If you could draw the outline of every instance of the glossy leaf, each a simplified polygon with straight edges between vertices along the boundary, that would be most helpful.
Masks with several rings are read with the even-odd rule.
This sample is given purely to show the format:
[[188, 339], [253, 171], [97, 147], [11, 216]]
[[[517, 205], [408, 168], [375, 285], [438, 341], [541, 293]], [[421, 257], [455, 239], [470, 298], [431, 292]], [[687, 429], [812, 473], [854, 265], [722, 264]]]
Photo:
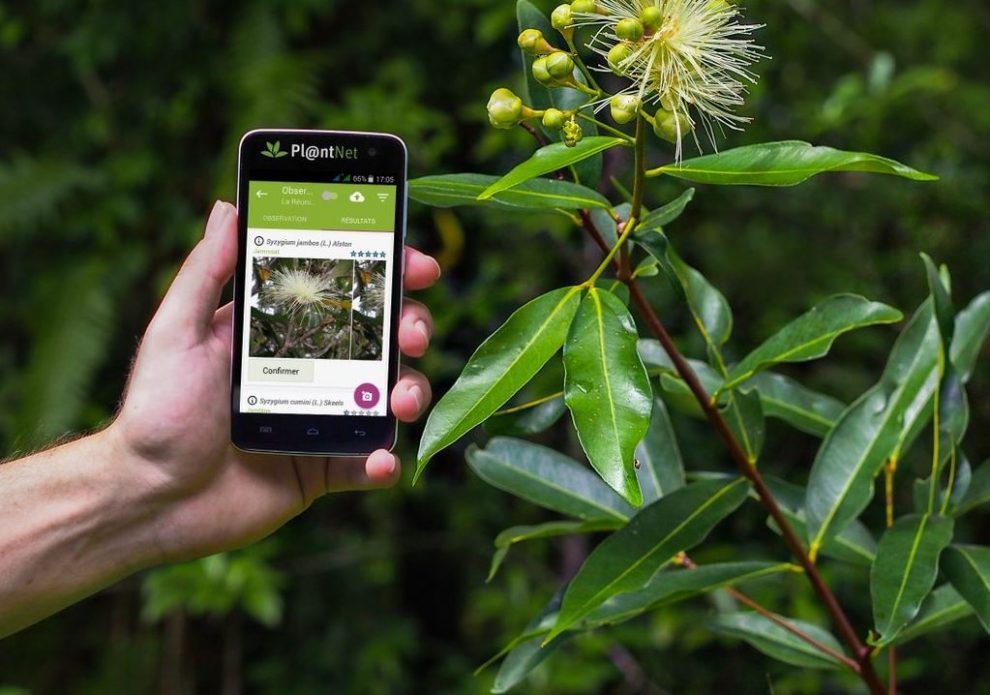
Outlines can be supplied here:
[[626, 521], [635, 512], [625, 501], [604, 484], [589, 470], [572, 459], [552, 449], [521, 440], [497, 437], [491, 440], [485, 449], [470, 447], [467, 453], [468, 462], [474, 472], [491, 485], [541, 506], [578, 519]]
[[983, 628], [990, 634], [990, 548], [973, 545], [953, 545], [946, 549], [941, 562], [941, 567], [950, 583], [974, 610]]
[[637, 445], [635, 454], [638, 464], [637, 473], [645, 504], [649, 504], [685, 485], [684, 464], [666, 406], [660, 398], [654, 399], [650, 427], [642, 441]]
[[694, 198], [695, 192], [695, 188], [689, 188], [679, 195], [676, 199], [649, 213], [644, 216], [639, 226], [641, 231], [652, 231], [660, 229], [674, 221], [681, 215]]
[[637, 352], [637, 331], [627, 308], [611, 293], [591, 288], [579, 308], [564, 347], [563, 361], [565, 370], [565, 401], [571, 412], [581, 445], [592, 465], [606, 482], [633, 505], [640, 505], [643, 499], [634, 467], [634, 449], [649, 428], [652, 405], [652, 391], [649, 378]]
[[744, 392], [748, 389], [754, 389], [759, 393], [764, 413], [767, 417], [777, 418], [808, 434], [824, 437], [835, 424], [846, 406], [839, 400], [807, 388], [796, 381], [783, 375], [767, 372], [762, 372], [751, 379], [741, 388]]
[[511, 546], [517, 543], [528, 541], [568, 535], [581, 534], [603, 531], [611, 531], [620, 528], [623, 522], [611, 519], [603, 519], [588, 521], [554, 521], [536, 525], [516, 526], [506, 529], [499, 533], [494, 542], [495, 549], [486, 582], [491, 582], [505, 558]]
[[746, 498], [748, 485], [743, 478], [719, 478], [696, 483], [675, 491], [642, 510], [624, 527], [604, 540], [589, 556], [569, 585], [556, 623], [551, 634], [551, 638], [563, 632], [613, 596], [641, 588], [655, 572], [673, 559], [677, 553], [687, 550], [704, 540], [713, 527], [739, 507]]
[[578, 627], [583, 629], [622, 622], [658, 607], [710, 592], [728, 586], [734, 586], [753, 580], [784, 573], [795, 572], [795, 566], [788, 563], [748, 562], [734, 562], [698, 566], [694, 569], [674, 569], [658, 572], [640, 589], [612, 597], [596, 609], [580, 622]]
[[[718, 615], [709, 623], [709, 627], [719, 634], [742, 639], [764, 654], [785, 663], [804, 668], [829, 669], [838, 668], [842, 665], [839, 661], [817, 649], [776, 623], [755, 612], [737, 612]], [[831, 633], [813, 624], [793, 619], [785, 619], [786, 622], [839, 653], [843, 653], [842, 647]]]
[[924, 404], [933, 391], [938, 345], [938, 333], [933, 320], [930, 302], [925, 302], [896, 341], [880, 381], [846, 409], [819, 449], [810, 474], [805, 506], [812, 555], [816, 554], [823, 542], [837, 533], [862, 512], [872, 495], [874, 477], [897, 448], [902, 431], [910, 427], [911, 419], [922, 414], [911, 406], [919, 401]]
[[524, 386], [561, 347], [580, 302], [580, 287], [558, 289], [542, 296], [521, 307], [490, 337], [472, 355], [457, 381], [430, 413], [420, 444], [416, 474], [418, 478], [433, 455], [451, 444], [490, 416]]
[[914, 620], [900, 632], [892, 643], [896, 645], [904, 644], [916, 638], [937, 630], [967, 617], [973, 614], [973, 609], [949, 583], [935, 589], [927, 596]]
[[891, 159], [865, 153], [841, 151], [828, 147], [814, 146], [802, 141], [784, 141], [751, 145], [683, 161], [679, 164], [669, 164], [649, 173], [656, 175], [662, 174], [698, 183], [728, 185], [792, 186], [799, 184], [816, 175], [829, 172], [858, 172], [894, 175], [918, 181], [934, 181], [937, 177], [914, 169]]
[[537, 434], [545, 431], [558, 421], [566, 411], [563, 394], [538, 400], [530, 404], [525, 404], [500, 411], [491, 416], [484, 424], [485, 430], [491, 434], [498, 435], [521, 437]]
[[724, 391], [733, 388], [763, 370], [780, 363], [800, 362], [812, 360], [826, 355], [836, 339], [844, 333], [867, 326], [897, 322], [903, 318], [901, 312], [884, 304], [870, 301], [858, 295], [845, 294], [831, 297], [787, 325], [731, 368], [722, 387]]
[[899, 518], [885, 532], [878, 545], [876, 559], [871, 569], [870, 584], [875, 628], [880, 637], [878, 645], [890, 644], [897, 635], [917, 614], [923, 601], [935, 584], [941, 552], [952, 540], [954, 522], [949, 516], [911, 514]]
[[508, 172], [479, 195], [480, 200], [488, 199], [499, 193], [510, 189], [526, 181], [567, 167], [599, 153], [617, 146], [627, 144], [624, 139], [610, 136], [592, 136], [583, 138], [575, 147], [568, 147], [563, 143], [554, 143], [543, 147], [536, 151], [533, 156]]
[[475, 206], [489, 206], [523, 210], [551, 210], [558, 209], [571, 210], [597, 208], [608, 209], [612, 206], [608, 200], [593, 190], [571, 182], [541, 178], [527, 181], [509, 190], [504, 191], [484, 200], [479, 200], [478, 196], [496, 181], [499, 177], [477, 174], [465, 173], [422, 177], [408, 181], [409, 198], [434, 207]]
[[[834, 537], [827, 540], [821, 549], [821, 555], [853, 564], [868, 566], [874, 561], [876, 550], [876, 542], [868, 528], [856, 519]], [[806, 521], [803, 506], [805, 498], [805, 489], [771, 475], [764, 475], [765, 482], [775, 497], [782, 511], [800, 538], [806, 536]], [[771, 517], [766, 521], [770, 528], [779, 534], [779, 529]]]

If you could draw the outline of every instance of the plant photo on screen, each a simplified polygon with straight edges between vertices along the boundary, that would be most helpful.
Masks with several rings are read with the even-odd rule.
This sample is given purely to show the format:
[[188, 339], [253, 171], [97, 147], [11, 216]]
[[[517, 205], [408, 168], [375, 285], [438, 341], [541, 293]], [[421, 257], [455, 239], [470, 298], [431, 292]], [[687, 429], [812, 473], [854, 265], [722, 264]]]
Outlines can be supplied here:
[[351, 359], [362, 360], [382, 360], [385, 291], [386, 277], [386, 261], [377, 261], [360, 261], [356, 263], [353, 293], [353, 315]]
[[251, 357], [348, 359], [351, 349], [351, 313], [354, 261], [339, 260], [256, 257], [253, 263], [250, 334], [250, 353]]
[[[818, 670], [838, 686], [877, 694], [897, 692], [897, 648], [974, 613], [990, 627], [990, 550], [956, 531], [961, 518], [990, 501], [990, 464], [972, 466], [963, 443], [970, 417], [966, 389], [990, 325], [990, 292], [969, 300], [954, 295], [949, 270], [922, 253], [913, 273], [927, 282], [928, 294], [903, 310], [856, 294], [837, 292], [791, 316], [756, 345], [734, 345], [731, 302], [699, 268], [688, 264], [676, 250], [689, 233], [678, 221], [696, 198], [730, 185], [741, 200], [753, 186], [778, 187], [777, 200], [786, 201], [789, 187], [825, 175], [900, 177], [903, 187], [929, 185], [938, 177], [881, 155], [786, 140], [728, 148], [732, 134], [748, 125], [747, 95], [770, 51], [758, 44], [762, 26], [726, 0], [575, 0], [546, 14], [527, 0], [517, 3], [523, 88], [498, 87], [487, 104], [492, 127], [528, 131], [534, 152], [502, 176], [473, 173], [427, 176], [410, 181], [410, 197], [436, 209], [463, 206], [560, 214], [573, 224], [572, 244], [589, 238], [598, 249], [597, 269], [523, 305], [479, 347], [430, 415], [420, 444], [416, 474], [419, 478], [433, 457], [482, 425], [494, 438], [476, 437], [466, 451], [468, 466], [496, 488], [559, 514], [552, 522], [510, 528], [498, 536], [489, 579], [503, 567], [512, 545], [555, 536], [588, 534], [598, 541], [570, 579], [547, 588], [548, 603], [492, 661], [501, 661], [493, 691], [515, 688], [561, 644], [708, 595], [719, 608], [703, 627], [733, 646], [741, 641], [785, 665]], [[900, 334], [870, 388], [849, 403], [800, 383], [788, 365], [825, 358], [845, 333], [896, 331]], [[815, 456], [786, 467], [761, 457], [770, 417], [819, 440]], [[796, 582], [808, 582], [823, 620], [812, 623], [755, 599], [750, 586], [783, 594]], [[757, 510], [768, 528], [754, 528], [747, 543], [720, 540], [718, 562], [695, 560], [728, 518]], [[722, 456], [703, 459], [679, 444], [672, 414], [705, 420]], [[578, 461], [542, 435], [567, 414], [586, 461]], [[535, 377], [559, 362], [561, 378], [537, 394], [525, 389]], [[869, 595], [873, 615], [848, 613], [847, 600], [851, 593]], [[926, 455], [920, 470], [899, 466], [913, 447]], [[603, 172], [603, 152], [622, 163]], [[724, 233], [733, 234], [734, 220], [726, 211]], [[654, 297], [677, 310], [662, 314]]]

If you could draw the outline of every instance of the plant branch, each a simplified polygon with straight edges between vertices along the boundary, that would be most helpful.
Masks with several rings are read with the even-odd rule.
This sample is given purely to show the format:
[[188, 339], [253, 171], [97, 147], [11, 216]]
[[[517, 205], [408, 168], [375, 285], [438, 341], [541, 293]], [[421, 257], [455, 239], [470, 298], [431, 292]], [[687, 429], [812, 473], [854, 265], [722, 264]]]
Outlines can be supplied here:
[[563, 34], [572, 56], [576, 64], [592, 88], [599, 93], [603, 93], [603, 91], [595, 79], [593, 75], [584, 62], [573, 40], [573, 29], [568, 32]]
[[[819, 651], [842, 663], [855, 673], [859, 674], [861, 670], [859, 663], [846, 655], [826, 645], [804, 631], [789, 622], [782, 616], [770, 610], [755, 600], [733, 587], [726, 587], [725, 591], [738, 601], [766, 618], [783, 629], [797, 637]], [[682, 553], [678, 558], [677, 562], [690, 571], [699, 566], [688, 556]]]
[[[679, 376], [686, 383], [708, 419], [724, 442], [743, 476], [750, 480], [760, 500], [776, 523], [790, 551], [800, 563], [814, 590], [831, 616], [840, 636], [860, 665], [860, 676], [875, 695], [884, 695], [885, 691], [872, 664], [870, 649], [861, 642], [839, 602], [819, 571], [757, 469], [750, 461], [733, 433], [671, 337], [634, 279], [623, 278], [630, 290], [631, 296], [648, 327], [667, 352]], [[584, 219], [587, 228], [595, 227], [589, 216]], [[635, 210], [636, 191], [634, 187], [634, 206]], [[592, 236], [600, 236], [596, 229]]]

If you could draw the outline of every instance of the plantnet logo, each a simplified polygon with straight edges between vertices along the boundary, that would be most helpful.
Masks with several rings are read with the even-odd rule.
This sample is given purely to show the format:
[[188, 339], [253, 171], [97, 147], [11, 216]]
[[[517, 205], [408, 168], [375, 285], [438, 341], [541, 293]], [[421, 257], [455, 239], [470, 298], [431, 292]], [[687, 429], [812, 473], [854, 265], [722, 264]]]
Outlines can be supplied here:
[[341, 146], [319, 147], [314, 145], [290, 144], [290, 151], [281, 150], [280, 141], [275, 142], [266, 142], [266, 149], [261, 152], [262, 155], [273, 159], [287, 156], [296, 157], [301, 157], [309, 161], [320, 159], [339, 159], [356, 160], [358, 156], [358, 148]]
[[270, 158], [280, 158], [288, 155], [290, 153], [280, 150], [280, 140], [275, 142], [266, 142], [266, 150], [261, 151], [261, 154]]

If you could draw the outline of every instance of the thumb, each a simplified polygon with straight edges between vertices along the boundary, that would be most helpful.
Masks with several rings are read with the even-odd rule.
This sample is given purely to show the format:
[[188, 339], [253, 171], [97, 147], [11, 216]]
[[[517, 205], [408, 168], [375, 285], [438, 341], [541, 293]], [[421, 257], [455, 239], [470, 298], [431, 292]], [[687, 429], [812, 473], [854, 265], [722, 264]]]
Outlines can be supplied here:
[[155, 323], [166, 330], [180, 332], [195, 338], [201, 338], [211, 327], [224, 285], [229, 281], [235, 270], [237, 258], [237, 209], [229, 203], [216, 201], [206, 225], [204, 236], [186, 259], [165, 296], [155, 318]]

